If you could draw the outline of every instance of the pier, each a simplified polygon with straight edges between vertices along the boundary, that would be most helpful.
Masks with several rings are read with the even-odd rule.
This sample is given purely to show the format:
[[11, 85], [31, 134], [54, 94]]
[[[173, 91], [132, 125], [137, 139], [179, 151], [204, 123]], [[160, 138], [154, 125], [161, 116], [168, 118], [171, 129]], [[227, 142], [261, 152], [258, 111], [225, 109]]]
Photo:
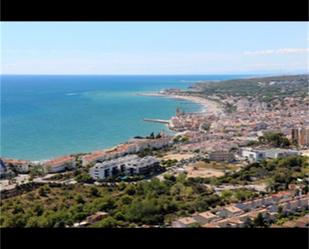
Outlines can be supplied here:
[[160, 123], [169, 124], [170, 121], [169, 120], [155, 119], [144, 118], [144, 121], [149, 122]]

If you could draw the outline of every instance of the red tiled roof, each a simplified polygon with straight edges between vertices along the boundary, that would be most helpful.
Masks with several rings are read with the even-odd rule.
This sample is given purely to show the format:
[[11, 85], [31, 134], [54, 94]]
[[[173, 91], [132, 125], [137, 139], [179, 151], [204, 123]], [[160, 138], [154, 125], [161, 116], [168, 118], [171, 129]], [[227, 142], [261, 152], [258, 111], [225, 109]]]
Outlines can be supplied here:
[[45, 165], [56, 166], [64, 163], [71, 162], [74, 158], [70, 156], [65, 156], [57, 158], [47, 161], [45, 164]]
[[2, 158], [3, 162], [7, 164], [10, 163], [14, 165], [15, 164], [23, 164], [30, 163], [30, 161], [26, 160], [9, 159]]

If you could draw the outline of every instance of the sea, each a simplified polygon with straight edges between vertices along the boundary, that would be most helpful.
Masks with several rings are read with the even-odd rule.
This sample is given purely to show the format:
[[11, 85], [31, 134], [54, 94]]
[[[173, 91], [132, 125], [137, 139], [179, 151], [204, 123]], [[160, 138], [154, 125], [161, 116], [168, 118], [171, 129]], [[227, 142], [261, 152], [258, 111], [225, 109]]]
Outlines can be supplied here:
[[198, 112], [202, 106], [192, 102], [183, 100], [149, 96], [140, 96], [139, 93], [147, 93], [172, 88], [185, 89], [197, 81], [210, 80], [221, 80], [248, 77], [241, 75], [169, 75], [155, 76], [149, 75], [145, 76], [111, 75], [98, 76], [64, 75], [1, 75], [1, 157], [31, 160], [45, 160], [59, 156], [108, 148], [124, 142], [136, 136], [146, 136], [153, 132], [156, 134], [162, 131], [170, 132], [165, 124], [145, 122], [143, 118], [168, 119], [174, 115], [177, 107], [179, 107], [188, 112]]

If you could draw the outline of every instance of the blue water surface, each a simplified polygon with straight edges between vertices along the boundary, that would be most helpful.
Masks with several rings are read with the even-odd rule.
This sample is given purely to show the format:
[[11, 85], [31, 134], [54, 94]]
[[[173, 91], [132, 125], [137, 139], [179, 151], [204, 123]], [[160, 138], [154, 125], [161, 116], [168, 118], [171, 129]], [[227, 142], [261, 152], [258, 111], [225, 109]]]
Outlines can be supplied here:
[[198, 111], [201, 107], [194, 103], [186, 101], [156, 97], [138, 96], [137, 93], [156, 91], [168, 88], [186, 88], [194, 82], [202, 80], [219, 80], [243, 77], [236, 75], [206, 75], [134, 76], [35, 76], [29, 75], [25, 76], [1, 75], [1, 156], [13, 158], [35, 160], [46, 159], [67, 154], [90, 151], [110, 147], [127, 140], [138, 135], [142, 136], [167, 130], [165, 125], [143, 121], [144, 118], [168, 119], [175, 114], [176, 107], [180, 107], [187, 111]]

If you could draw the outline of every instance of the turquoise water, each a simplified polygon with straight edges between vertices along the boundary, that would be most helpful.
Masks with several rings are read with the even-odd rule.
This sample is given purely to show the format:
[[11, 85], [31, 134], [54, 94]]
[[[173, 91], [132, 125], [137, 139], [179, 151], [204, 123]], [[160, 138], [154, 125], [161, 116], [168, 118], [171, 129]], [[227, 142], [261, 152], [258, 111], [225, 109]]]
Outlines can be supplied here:
[[201, 107], [197, 104], [186, 101], [156, 97], [139, 96], [135, 93], [156, 91], [166, 88], [186, 88], [194, 82], [201, 80], [215, 80], [235, 78], [240, 76], [214, 76], [127, 76], [17, 76], [1, 75], [1, 156], [22, 159], [39, 160], [72, 153], [85, 152], [113, 146], [138, 135], [147, 135], [151, 133], [167, 130], [166, 125], [144, 122], [143, 118], [151, 118], [168, 119], [173, 116], [178, 106], [187, 111], [198, 111]]

